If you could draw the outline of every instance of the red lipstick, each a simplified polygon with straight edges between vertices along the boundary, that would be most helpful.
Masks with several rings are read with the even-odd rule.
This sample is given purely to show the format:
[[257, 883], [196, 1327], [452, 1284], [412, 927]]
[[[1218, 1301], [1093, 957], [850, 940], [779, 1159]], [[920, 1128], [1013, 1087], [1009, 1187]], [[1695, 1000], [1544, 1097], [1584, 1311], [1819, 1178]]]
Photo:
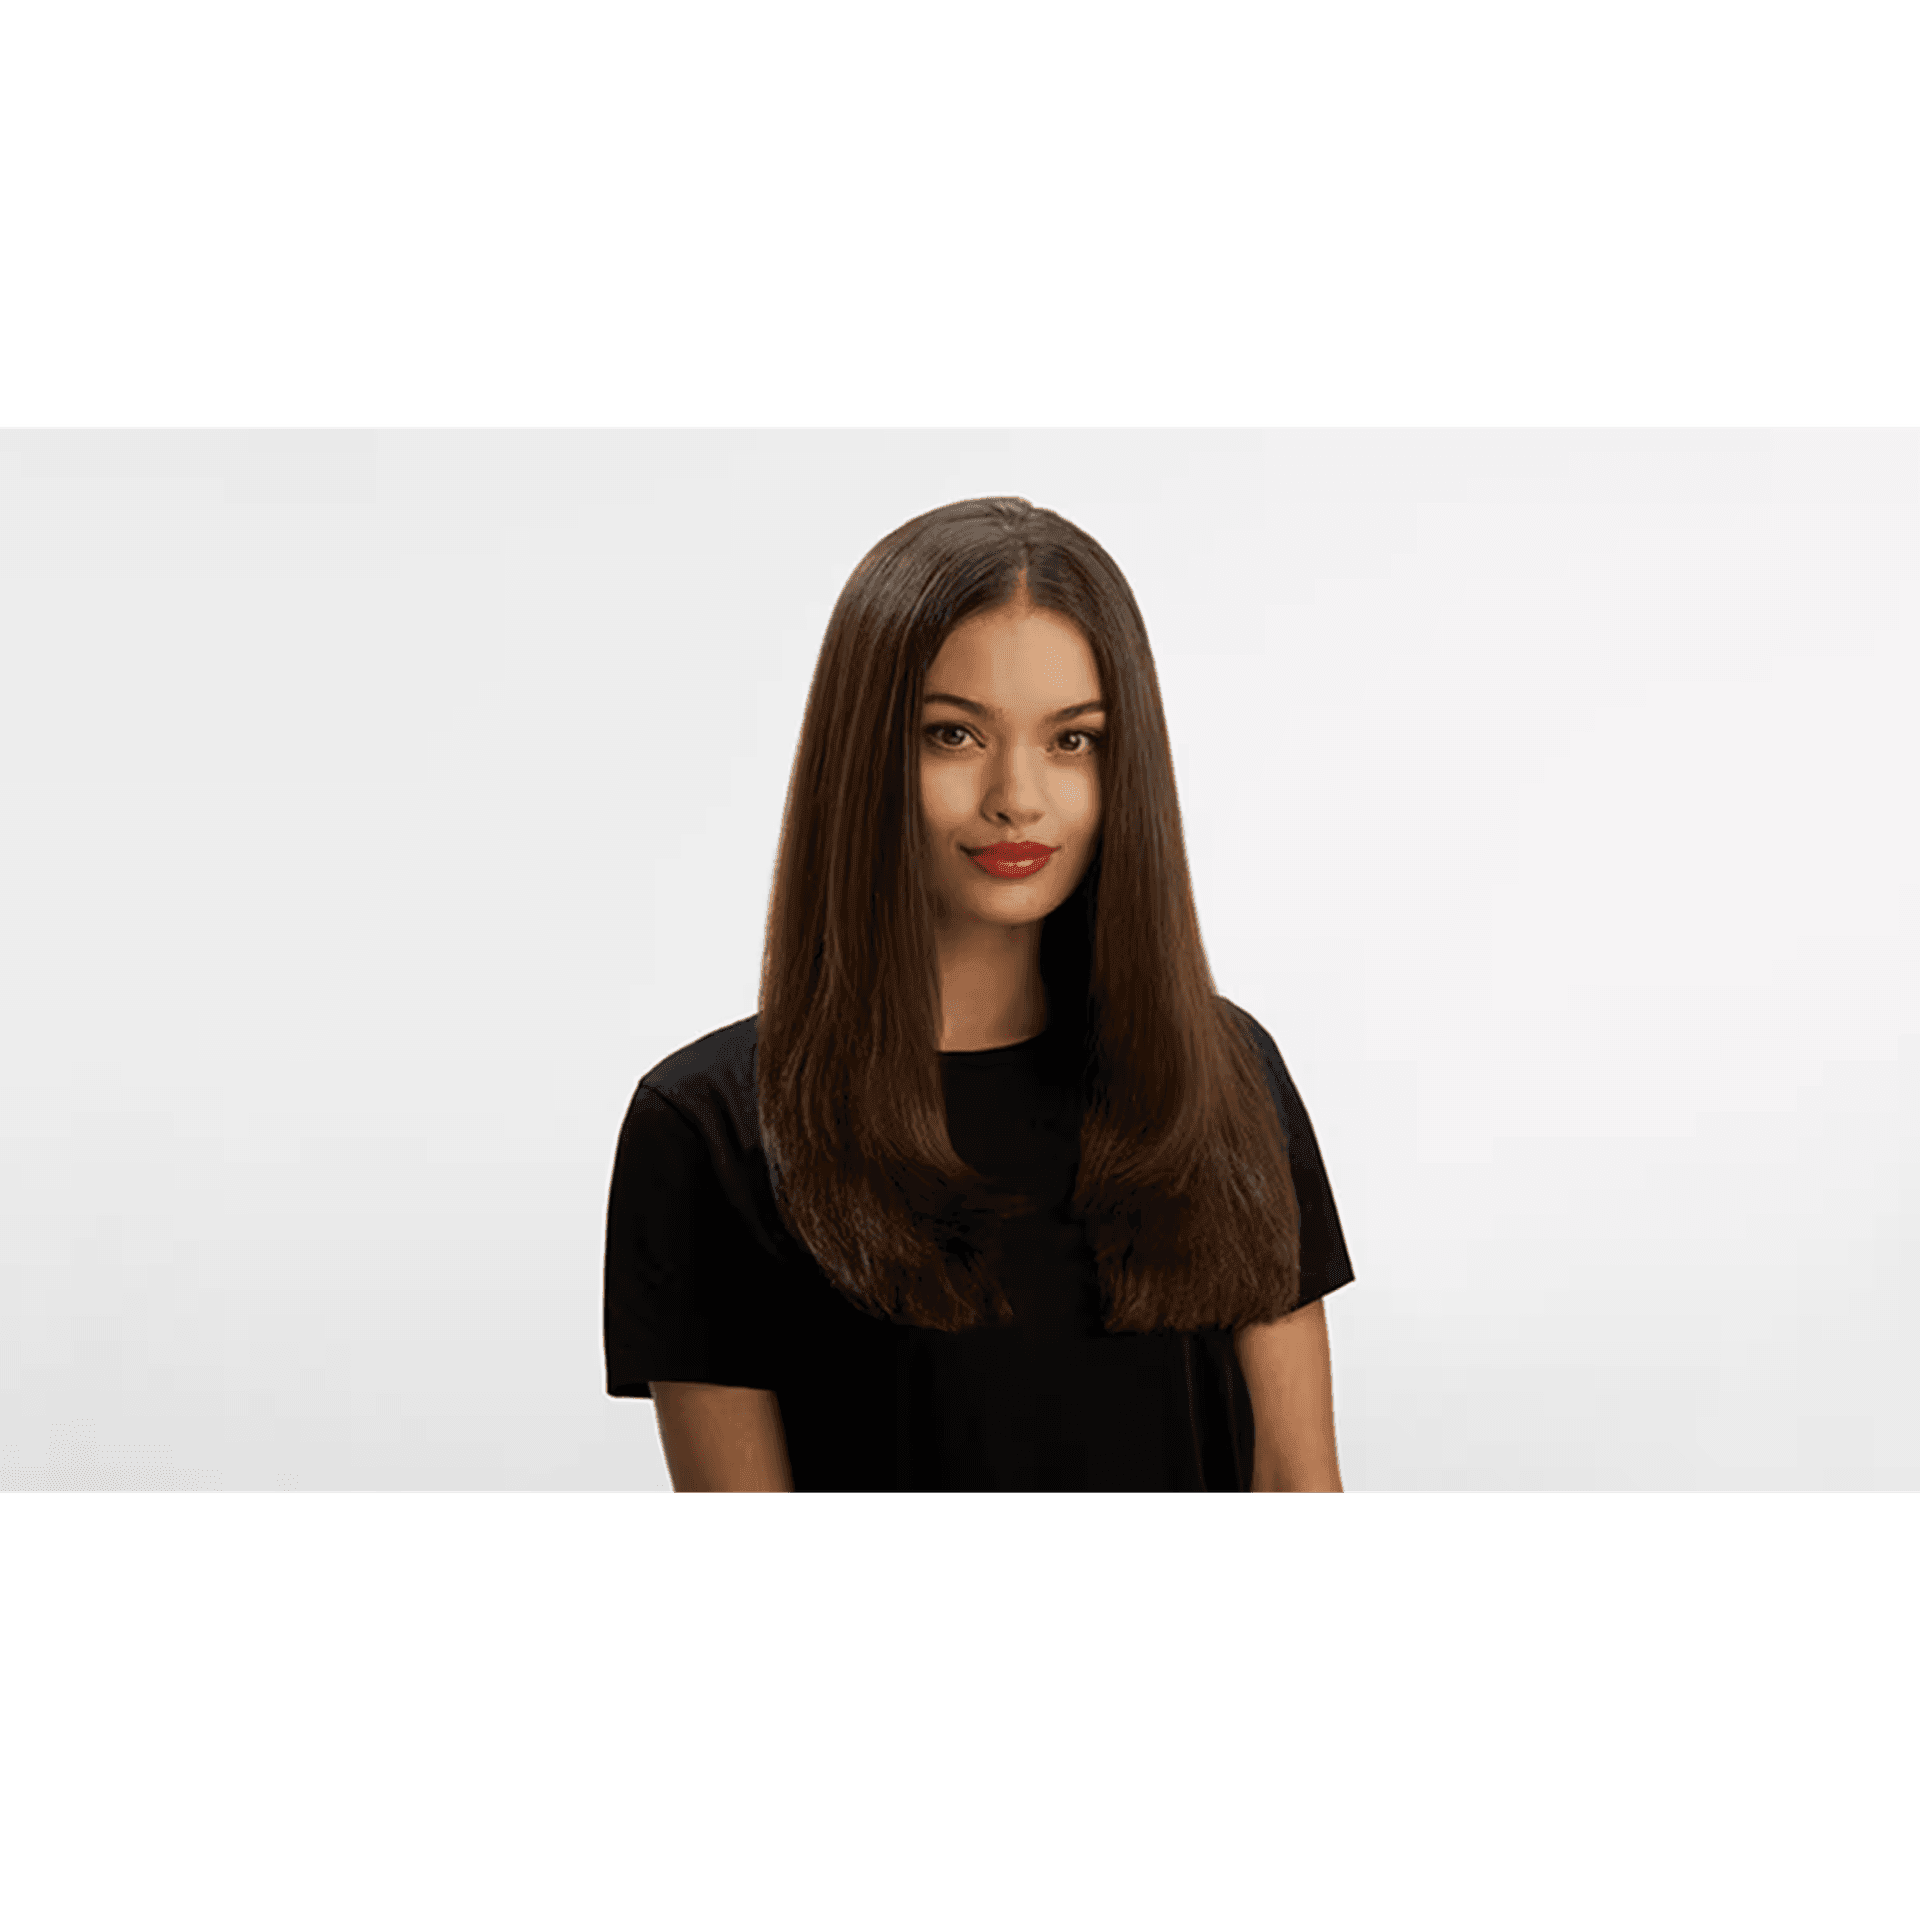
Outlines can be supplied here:
[[1041, 843], [1019, 842], [1015, 843], [999, 843], [980, 849], [967, 849], [976, 866], [997, 877], [1015, 879], [1028, 877], [1042, 870], [1054, 849]]

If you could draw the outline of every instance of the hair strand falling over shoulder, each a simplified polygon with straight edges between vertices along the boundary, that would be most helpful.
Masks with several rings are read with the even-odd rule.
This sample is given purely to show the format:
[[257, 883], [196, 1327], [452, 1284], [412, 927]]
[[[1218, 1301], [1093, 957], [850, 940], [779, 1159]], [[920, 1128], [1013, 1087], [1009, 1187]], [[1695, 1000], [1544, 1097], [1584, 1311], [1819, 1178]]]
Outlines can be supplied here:
[[812, 678], [788, 789], [769, 903], [761, 976], [756, 1069], [760, 1127], [783, 1220], [839, 1288], [872, 1315], [952, 1331], [1010, 1317], [995, 1262], [993, 1223], [1033, 1210], [1030, 1198], [1001, 1190], [958, 1158], [947, 1130], [940, 1064], [941, 1011], [933, 900], [917, 770], [917, 724], [928, 668], [959, 622], [1020, 599], [1073, 620], [1093, 648], [1108, 706], [1100, 847], [1079, 885], [1042, 925], [1040, 963], [1054, 1020], [1080, 1066], [1084, 1108], [1072, 1212], [1084, 1225], [1100, 1277], [1104, 1323], [1111, 1333], [1246, 1326], [1290, 1311], [1299, 1290], [1298, 1212], [1282, 1126], [1251, 1034], [1214, 988], [1192, 895], [1165, 716], [1144, 622], [1128, 584], [1103, 548], [1061, 516], [1015, 497], [962, 501], [919, 516], [887, 535], [857, 564], [833, 608]]

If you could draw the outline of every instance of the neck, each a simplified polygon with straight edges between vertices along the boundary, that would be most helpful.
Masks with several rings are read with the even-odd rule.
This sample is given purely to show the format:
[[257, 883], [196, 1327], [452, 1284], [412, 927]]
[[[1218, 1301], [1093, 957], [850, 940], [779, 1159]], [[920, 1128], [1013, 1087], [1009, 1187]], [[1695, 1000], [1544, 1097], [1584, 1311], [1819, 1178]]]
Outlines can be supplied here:
[[964, 933], [943, 933], [939, 942], [942, 1024], [941, 1051], [973, 1051], [1014, 1044], [1044, 1031], [1048, 1017], [1047, 998], [1038, 963], [1040, 923], [1015, 927], [978, 926]]

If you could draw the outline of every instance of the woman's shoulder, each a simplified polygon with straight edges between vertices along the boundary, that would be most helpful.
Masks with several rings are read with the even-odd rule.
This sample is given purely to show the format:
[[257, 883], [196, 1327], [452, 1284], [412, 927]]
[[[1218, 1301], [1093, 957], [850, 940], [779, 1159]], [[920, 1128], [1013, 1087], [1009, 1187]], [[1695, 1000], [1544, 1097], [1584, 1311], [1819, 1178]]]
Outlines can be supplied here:
[[641, 1075], [638, 1090], [652, 1093], [672, 1103], [698, 1105], [734, 1095], [742, 1085], [752, 1090], [758, 1013], [702, 1035], [663, 1057]]
[[1268, 1029], [1254, 1016], [1225, 997], [1216, 995], [1220, 1004], [1232, 1015], [1254, 1046], [1281, 1117], [1283, 1129], [1290, 1143], [1297, 1127], [1305, 1117], [1304, 1107], [1280, 1049]]
[[1281, 1064], [1280, 1052], [1270, 1032], [1254, 1015], [1222, 995], [1215, 995], [1218, 1002], [1251, 1039], [1261, 1054], [1275, 1064]]
[[675, 1184], [713, 1182], [756, 1239], [772, 1253], [780, 1251], [777, 1216], [758, 1123], [755, 1060], [758, 1013], [705, 1034], [666, 1055], [640, 1077], [621, 1130], [619, 1161]]
[[700, 1036], [659, 1059], [641, 1075], [630, 1102], [623, 1132], [645, 1131], [653, 1135], [678, 1133], [688, 1126], [718, 1154], [746, 1151], [758, 1144], [754, 1053], [758, 1013]]

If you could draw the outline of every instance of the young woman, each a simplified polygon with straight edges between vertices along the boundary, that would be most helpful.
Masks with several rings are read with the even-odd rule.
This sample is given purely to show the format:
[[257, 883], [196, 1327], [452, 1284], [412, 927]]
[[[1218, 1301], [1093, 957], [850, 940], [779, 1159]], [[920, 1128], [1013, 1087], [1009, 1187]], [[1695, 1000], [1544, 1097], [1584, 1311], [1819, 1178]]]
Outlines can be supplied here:
[[682, 1047], [642, 1077], [619, 1135], [609, 1203], [603, 1324], [609, 1393], [652, 1398], [675, 1489], [1339, 1490], [1324, 1296], [1354, 1277], [1312, 1127], [1276, 1045], [1258, 1021], [1215, 993], [1192, 901], [1167, 730], [1145, 626], [1128, 584], [1101, 546], [1056, 513], [993, 497], [924, 513], [886, 537], [856, 566], [827, 623], [792, 770], [767, 922], [758, 1013]]

